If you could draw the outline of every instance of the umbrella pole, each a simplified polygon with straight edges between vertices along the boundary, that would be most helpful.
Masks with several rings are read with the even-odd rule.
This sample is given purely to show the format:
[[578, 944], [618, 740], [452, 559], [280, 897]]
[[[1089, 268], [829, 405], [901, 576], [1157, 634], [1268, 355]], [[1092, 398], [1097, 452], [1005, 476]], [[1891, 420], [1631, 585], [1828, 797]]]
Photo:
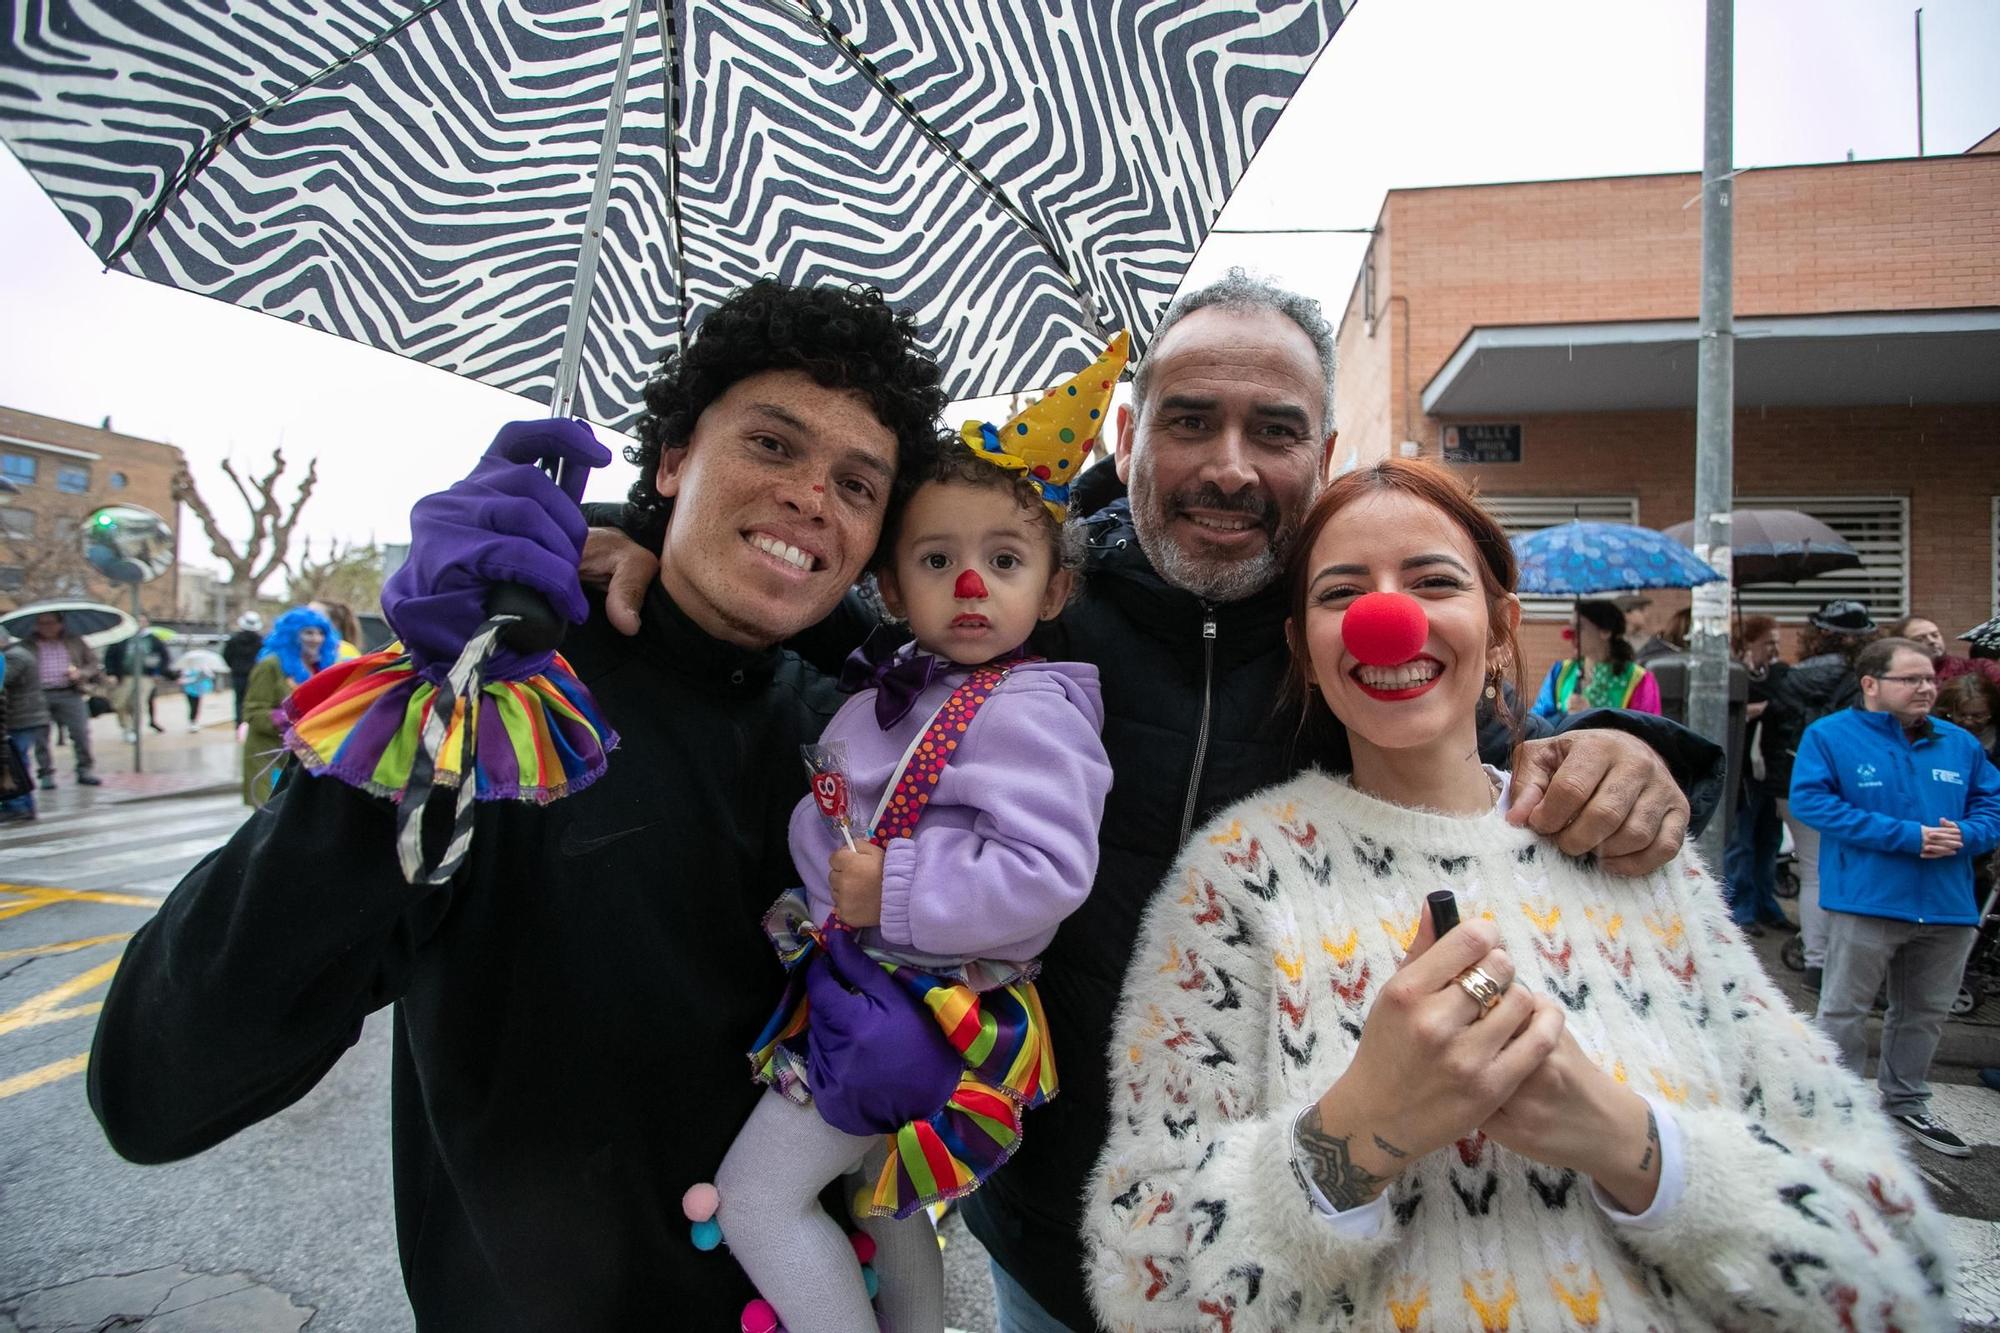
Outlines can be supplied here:
[[619, 59], [610, 98], [573, 293], [550, 412], [551, 418], [570, 415], [579, 375], [585, 325], [589, 313], [625, 103], [628, 79], [640, 16], [646, 0], [629, 0]]

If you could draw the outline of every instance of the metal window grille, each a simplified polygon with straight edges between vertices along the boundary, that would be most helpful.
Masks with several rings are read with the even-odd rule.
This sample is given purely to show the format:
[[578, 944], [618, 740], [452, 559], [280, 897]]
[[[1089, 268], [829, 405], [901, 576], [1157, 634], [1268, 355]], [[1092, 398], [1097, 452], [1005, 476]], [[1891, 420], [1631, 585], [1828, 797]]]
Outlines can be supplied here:
[[[1510, 496], [1481, 494], [1480, 502], [1511, 537], [1574, 521], [1598, 521], [1637, 524], [1639, 508], [1636, 496]], [[1553, 597], [1522, 597], [1524, 620], [1569, 621], [1574, 599]]]
[[1824, 574], [1794, 585], [1765, 585], [1741, 588], [1738, 595], [1741, 614], [1764, 613], [1786, 621], [1798, 621], [1827, 601], [1849, 597], [1862, 602], [1878, 622], [1908, 615], [1909, 500], [1902, 496], [1838, 496], [1780, 495], [1737, 497], [1736, 507], [1798, 510], [1825, 523], [1853, 546], [1863, 560], [1860, 567]]
[[36, 537], [37, 525], [35, 512], [14, 506], [0, 508], [0, 536], [18, 540], [31, 540]]

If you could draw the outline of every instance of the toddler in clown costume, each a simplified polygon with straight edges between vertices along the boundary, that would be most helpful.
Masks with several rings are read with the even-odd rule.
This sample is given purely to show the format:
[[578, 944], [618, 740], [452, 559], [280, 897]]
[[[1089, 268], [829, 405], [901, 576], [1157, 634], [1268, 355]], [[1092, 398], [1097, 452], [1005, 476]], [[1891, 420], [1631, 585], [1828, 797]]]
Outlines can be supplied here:
[[[876, 575], [885, 605], [908, 622], [916, 641], [893, 649], [878, 635], [847, 663], [841, 685], [855, 692], [826, 728], [820, 753], [844, 751], [845, 796], [855, 818], [851, 842], [810, 793], [791, 818], [789, 843], [805, 887], [775, 906], [766, 924], [791, 973], [786, 997], [751, 1056], [758, 1079], [770, 1085], [717, 1172], [721, 1235], [789, 1333], [870, 1329], [933, 1333], [942, 1328], [942, 1265], [926, 1204], [967, 1194], [1010, 1156], [1019, 1138], [1021, 1112], [1055, 1094], [1056, 1075], [1034, 982], [1035, 958], [1088, 893], [1097, 867], [1097, 830], [1112, 771], [1099, 737], [1103, 715], [1095, 667], [1035, 659], [1024, 646], [1034, 626], [1062, 609], [1075, 576], [1065, 549], [1068, 485], [1089, 455], [1127, 353], [1122, 333], [1093, 366], [999, 428], [971, 423], [923, 471], [889, 522]], [[934, 1019], [946, 1038], [838, 1064], [836, 1017], [807, 1003], [811, 961], [859, 993]], [[872, 1241], [881, 1297], [874, 1313], [854, 1247], [817, 1202], [823, 1186], [863, 1166], [856, 1210]], [[931, 1099], [940, 1104], [894, 1125], [864, 1111]], [[917, 1093], [900, 1096], [928, 1057], [939, 1070]]]

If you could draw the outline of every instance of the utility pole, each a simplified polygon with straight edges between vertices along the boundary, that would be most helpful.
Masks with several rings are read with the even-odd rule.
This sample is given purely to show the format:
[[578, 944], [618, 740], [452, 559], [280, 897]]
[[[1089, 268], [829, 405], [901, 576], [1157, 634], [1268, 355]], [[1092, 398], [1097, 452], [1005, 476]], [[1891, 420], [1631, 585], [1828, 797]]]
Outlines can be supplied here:
[[[1729, 691], [1729, 615], [1731, 591], [1733, 480], [1733, 225], [1732, 207], [1733, 73], [1733, 0], [1707, 0], [1698, 380], [1694, 554], [1724, 577], [1692, 590], [1688, 721], [1693, 730], [1720, 745], [1727, 746]], [[1726, 799], [1700, 840], [1701, 850], [1710, 866], [1719, 866], [1727, 843], [1730, 802]]]
[[1925, 155], [1924, 99], [1922, 51], [1922, 7], [1915, 10], [1915, 60], [1917, 128], [1917, 155], [1921, 157]]

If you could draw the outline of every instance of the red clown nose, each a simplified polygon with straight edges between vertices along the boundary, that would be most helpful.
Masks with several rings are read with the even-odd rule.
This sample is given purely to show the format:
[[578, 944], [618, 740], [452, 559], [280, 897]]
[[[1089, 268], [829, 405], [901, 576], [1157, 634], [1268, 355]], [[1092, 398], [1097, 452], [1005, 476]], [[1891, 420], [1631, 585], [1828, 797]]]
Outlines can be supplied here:
[[984, 599], [988, 597], [988, 591], [980, 576], [975, 570], [967, 569], [960, 574], [955, 583], [953, 596], [957, 599]]
[[1428, 621], [1422, 605], [1417, 599], [1402, 593], [1372, 592], [1358, 597], [1348, 608], [1342, 621], [1341, 632], [1347, 650], [1363, 664], [1385, 667], [1404, 664], [1419, 654], [1428, 636]]

